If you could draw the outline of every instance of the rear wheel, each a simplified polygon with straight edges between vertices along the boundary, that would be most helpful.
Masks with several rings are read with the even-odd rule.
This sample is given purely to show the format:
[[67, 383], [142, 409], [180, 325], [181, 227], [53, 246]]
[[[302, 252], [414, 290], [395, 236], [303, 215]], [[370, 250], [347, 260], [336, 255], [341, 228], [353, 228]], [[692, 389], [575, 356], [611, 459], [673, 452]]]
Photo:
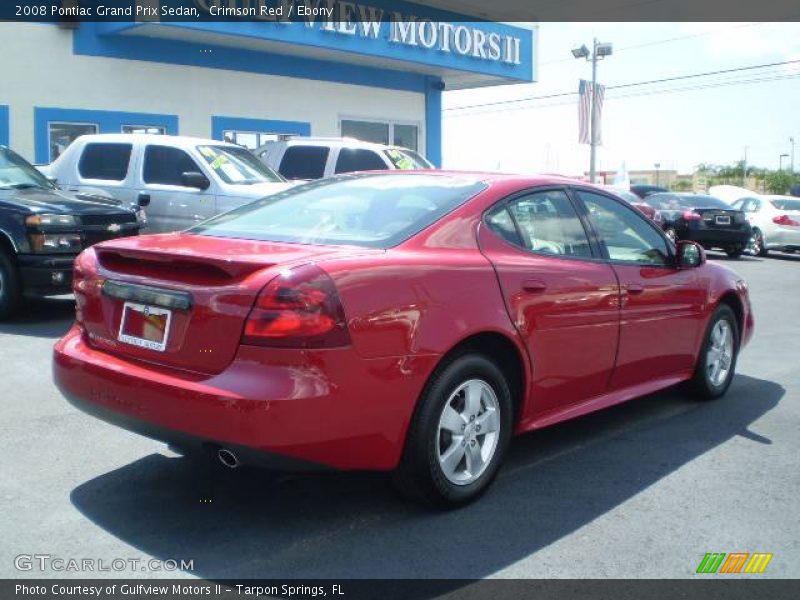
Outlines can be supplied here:
[[0, 321], [10, 317], [15, 313], [19, 306], [21, 297], [21, 287], [18, 272], [15, 264], [11, 257], [4, 251], [0, 249]]
[[738, 351], [739, 335], [737, 321], [732, 309], [726, 304], [721, 304], [714, 312], [711, 318], [696, 366], [692, 385], [697, 396], [702, 399], [712, 399], [722, 396], [729, 387], [734, 375]]
[[490, 359], [478, 354], [468, 354], [454, 360], [434, 375], [426, 387], [407, 436], [405, 452], [396, 475], [396, 483], [404, 494], [443, 507], [454, 507], [474, 500], [484, 492], [497, 474], [511, 437], [513, 405], [510, 389], [502, 371]]
[[726, 249], [726, 254], [731, 258], [737, 259], [741, 257], [744, 251], [744, 247], [733, 247]]

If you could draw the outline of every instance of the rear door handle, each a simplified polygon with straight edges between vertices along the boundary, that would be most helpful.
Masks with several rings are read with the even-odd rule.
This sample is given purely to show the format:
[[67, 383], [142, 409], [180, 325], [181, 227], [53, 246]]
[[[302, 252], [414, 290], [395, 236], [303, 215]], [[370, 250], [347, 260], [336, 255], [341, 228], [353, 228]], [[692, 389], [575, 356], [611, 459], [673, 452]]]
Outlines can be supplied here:
[[625, 285], [625, 290], [630, 294], [634, 295], [641, 294], [644, 290], [644, 286], [639, 284], [633, 283]]
[[547, 288], [547, 284], [543, 280], [537, 279], [529, 279], [524, 281], [522, 286], [524, 291], [536, 293], [543, 292]]

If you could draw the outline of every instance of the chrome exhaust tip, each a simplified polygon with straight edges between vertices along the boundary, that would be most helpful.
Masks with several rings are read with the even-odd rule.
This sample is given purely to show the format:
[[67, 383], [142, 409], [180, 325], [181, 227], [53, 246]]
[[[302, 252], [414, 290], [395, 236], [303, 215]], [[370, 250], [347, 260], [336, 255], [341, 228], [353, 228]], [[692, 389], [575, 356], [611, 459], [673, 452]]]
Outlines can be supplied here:
[[220, 448], [217, 453], [218, 458], [223, 465], [231, 469], [234, 469], [240, 466], [240, 462], [237, 456], [232, 452], [224, 448]]

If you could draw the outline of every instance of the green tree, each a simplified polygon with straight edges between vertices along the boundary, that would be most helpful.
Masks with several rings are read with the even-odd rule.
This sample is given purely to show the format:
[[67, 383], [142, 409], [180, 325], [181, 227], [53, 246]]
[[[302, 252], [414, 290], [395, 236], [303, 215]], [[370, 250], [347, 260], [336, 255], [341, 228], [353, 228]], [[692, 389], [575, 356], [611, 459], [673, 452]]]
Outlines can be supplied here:
[[779, 170], [777, 171], [767, 171], [764, 175], [764, 181], [767, 191], [773, 194], [788, 194], [792, 186], [800, 182], [798, 175], [785, 170]]

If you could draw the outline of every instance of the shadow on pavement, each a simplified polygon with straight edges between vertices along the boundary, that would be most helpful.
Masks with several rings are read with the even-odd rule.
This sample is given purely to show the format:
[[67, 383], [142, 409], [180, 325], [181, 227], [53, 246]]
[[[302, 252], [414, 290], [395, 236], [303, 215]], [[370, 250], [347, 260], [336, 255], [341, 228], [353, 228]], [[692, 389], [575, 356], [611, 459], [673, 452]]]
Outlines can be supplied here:
[[386, 475], [343, 473], [339, 474], [282, 476], [260, 472], [224, 472], [198, 466], [193, 461], [154, 454], [77, 486], [71, 494], [71, 501], [84, 516], [121, 540], [156, 558], [194, 559], [194, 575], [208, 579], [247, 578], [474, 578], [486, 577], [560, 539], [619, 506], [679, 468], [737, 435], [759, 444], [770, 442], [748, 427], [780, 402], [785, 390], [776, 383], [739, 375], [725, 398], [715, 402], [693, 402], [679, 387], [514, 440], [506, 465], [492, 488], [480, 501], [457, 511], [441, 513], [403, 502], [393, 491]]
[[23, 303], [18, 314], [8, 320], [0, 322], [0, 334], [55, 338], [60, 337], [68, 331], [74, 321], [75, 313], [75, 302], [73, 296], [62, 296], [50, 298], [23, 299]]

